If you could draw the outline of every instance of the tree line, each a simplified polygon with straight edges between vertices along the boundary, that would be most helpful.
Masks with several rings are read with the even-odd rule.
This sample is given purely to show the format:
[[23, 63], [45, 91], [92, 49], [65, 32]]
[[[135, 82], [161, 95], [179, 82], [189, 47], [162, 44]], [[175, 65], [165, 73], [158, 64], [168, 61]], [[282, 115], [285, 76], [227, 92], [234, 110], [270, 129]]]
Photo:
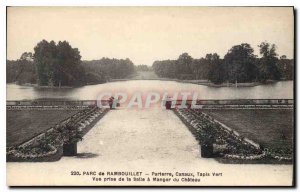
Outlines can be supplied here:
[[294, 59], [287, 59], [284, 55], [279, 58], [276, 52], [276, 47], [274, 44], [270, 44], [266, 42], [262, 42], [258, 47], [259, 47], [261, 57], [259, 58], [254, 54], [254, 50], [249, 44], [245, 43], [233, 46], [221, 60], [220, 56], [216, 53], [205, 54], [207, 55], [199, 59], [193, 59], [188, 53], [184, 53], [179, 56], [177, 60], [171, 60], [155, 61], [152, 66], [153, 69], [159, 77], [168, 78], [183, 79], [208, 80], [216, 84], [220, 84], [226, 82], [234, 83], [236, 82], [240, 83], [251, 82], [260, 82], [264, 83], [268, 80], [278, 80], [282, 79], [289, 80], [293, 79]]
[[33, 57], [32, 53], [29, 52], [29, 53], [26, 52], [21, 55], [20, 59], [14, 60], [7, 60], [6, 63], [6, 77], [7, 83], [16, 82], [18, 82], [20, 84], [30, 83], [31, 84], [35, 84], [37, 79], [36, 69], [34, 64], [33, 61]]
[[34, 53], [26, 52], [21, 55], [20, 59], [13, 61], [7, 60], [7, 83], [16, 82], [19, 84], [31, 83], [29, 84], [37, 84], [41, 86], [80, 86], [90, 84], [104, 83], [111, 78], [124, 78], [130, 75], [134, 72], [134, 64], [128, 59], [115, 59], [103, 58], [99, 60], [87, 61], [82, 61], [80, 53], [78, 49], [73, 47], [66, 41], [59, 41], [57, 44], [53, 41], [41, 40], [34, 48]]
[[99, 60], [85, 61], [82, 62], [85, 70], [86, 72], [86, 77], [88, 82], [92, 84], [105, 82], [111, 79], [119, 79], [126, 78], [132, 74], [133, 74], [135, 70], [133, 62], [129, 59], [128, 58], [124, 59], [112, 59], [103, 57], [103, 58]]
[[151, 69], [152, 68], [146, 65], [138, 65], [136, 66], [135, 67], [136, 71], [150, 71]]
[[249, 44], [245, 43], [233, 46], [222, 59], [217, 53], [206, 54], [204, 58], [196, 59], [192, 58], [188, 53], [181, 54], [177, 60], [171, 60], [155, 61], [152, 66], [152, 69], [145, 65], [134, 66], [133, 62], [129, 59], [112, 59], [103, 57], [102, 59], [89, 61], [82, 61], [80, 53], [78, 49], [73, 47], [66, 41], [61, 41], [57, 42], [43, 40], [34, 47], [34, 53], [26, 52], [21, 55], [20, 59], [13, 61], [7, 61], [7, 83], [16, 82], [20, 84], [30, 83], [31, 84], [37, 84], [43, 86], [79, 86], [89, 84], [103, 83], [113, 79], [127, 78], [136, 71], [145, 71], [153, 69], [159, 77], [179, 79], [195, 79], [197, 80], [206, 79], [216, 84], [227, 82], [235, 83], [236, 82], [265, 82], [268, 80], [278, 80], [282, 79], [289, 80], [293, 80], [294, 68], [294, 59], [287, 59], [285, 55], [278, 58], [275, 45], [264, 42], [259, 45], [260, 53], [261, 57], [259, 58], [254, 54], [254, 50]]

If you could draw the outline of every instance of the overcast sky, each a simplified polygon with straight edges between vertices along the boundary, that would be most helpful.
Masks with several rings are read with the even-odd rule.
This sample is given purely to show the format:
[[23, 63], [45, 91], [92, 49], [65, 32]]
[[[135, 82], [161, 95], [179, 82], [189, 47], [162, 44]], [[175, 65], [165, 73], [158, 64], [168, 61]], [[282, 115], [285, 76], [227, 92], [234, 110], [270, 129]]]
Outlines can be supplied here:
[[277, 45], [277, 51], [279, 55], [285, 55], [289, 58], [293, 58], [294, 39], [293, 8], [261, 8], [247, 7], [241, 8], [173, 7], [122, 7], [87, 7], [83, 8], [65, 7], [9, 7], [7, 15], [7, 59], [18, 59], [23, 52], [32, 52], [35, 45], [43, 39], [56, 41], [67, 40], [72, 46], [79, 49], [83, 60], [99, 59], [103, 57], [116, 58], [129, 58], [136, 64], [152, 65], [154, 60], [175, 59], [183, 52], [187, 52], [194, 58], [199, 58], [208, 53], [218, 53], [222, 58], [232, 46], [245, 42], [251, 44], [257, 55], [259, 54], [257, 45], [264, 40]]

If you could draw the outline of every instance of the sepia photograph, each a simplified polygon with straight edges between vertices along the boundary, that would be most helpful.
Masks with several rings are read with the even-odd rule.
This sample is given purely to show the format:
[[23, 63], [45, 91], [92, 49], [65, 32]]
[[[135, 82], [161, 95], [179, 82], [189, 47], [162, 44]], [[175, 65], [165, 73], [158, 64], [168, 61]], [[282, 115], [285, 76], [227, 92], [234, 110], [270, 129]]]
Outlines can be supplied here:
[[215, 187], [226, 186], [244, 186], [295, 187], [295, 77], [295, 7], [208, 7], [203, 6], [183, 7], [177, 6], [159, 7], [112, 7], [88, 6], [84, 7], [18, 6], [7, 6], [6, 11], [6, 182], [8, 187], [23, 186], [193, 186]]

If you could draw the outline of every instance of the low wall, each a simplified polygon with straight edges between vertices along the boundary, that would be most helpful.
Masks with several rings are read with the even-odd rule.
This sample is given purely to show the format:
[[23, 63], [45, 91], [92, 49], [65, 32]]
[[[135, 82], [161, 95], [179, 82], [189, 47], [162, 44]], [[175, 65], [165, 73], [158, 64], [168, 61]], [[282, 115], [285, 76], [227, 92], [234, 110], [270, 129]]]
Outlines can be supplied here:
[[[256, 107], [256, 108], [270, 106], [277, 107], [293, 107], [294, 103], [294, 99], [228, 99], [226, 100], [197, 100], [196, 104], [199, 105], [213, 107]], [[44, 107], [53, 108], [58, 108], [62, 106], [69, 107], [81, 107], [96, 106], [98, 101], [103, 105], [108, 105], [108, 100], [103, 100], [99, 101], [95, 100], [71, 100], [73, 101], [67, 100], [7, 100], [6, 102], [7, 108], [21, 107], [25, 106], [33, 108], [40, 108]], [[182, 100], [177, 100], [175, 105], [180, 105], [182, 102]], [[187, 99], [186, 103], [191, 106], [192, 101]]]
[[[294, 104], [294, 100], [292, 99], [228, 99], [224, 100], [197, 100], [196, 104], [199, 105], [292, 105]], [[179, 105], [181, 104], [182, 100], [177, 100], [176, 104]], [[189, 100], [188, 99], [187, 104], [191, 104], [193, 100]]]
[[96, 106], [97, 104], [97, 102], [101, 102], [103, 104], [107, 104], [108, 102], [108, 100], [103, 100], [99, 101], [95, 100], [57, 100], [53, 99], [55, 100], [7, 100], [6, 103], [7, 106], [21, 106], [40, 107], [52, 107], [71, 106], [75, 107], [82, 106]]

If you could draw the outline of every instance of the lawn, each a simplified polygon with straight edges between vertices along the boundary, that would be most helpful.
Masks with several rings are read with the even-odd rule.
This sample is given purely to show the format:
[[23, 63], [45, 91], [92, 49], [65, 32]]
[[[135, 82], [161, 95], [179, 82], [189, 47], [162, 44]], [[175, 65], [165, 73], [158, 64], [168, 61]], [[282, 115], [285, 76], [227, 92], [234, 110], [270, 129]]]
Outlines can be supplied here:
[[203, 110], [208, 114], [212, 116], [212, 117], [230, 127], [238, 132], [243, 136], [248, 138], [270, 149], [280, 150], [286, 148], [293, 149], [293, 131], [294, 133], [293, 110], [291, 109], [275, 109], [259, 110], [255, 109], [239, 110], [234, 110], [230, 109], [226, 110], [222, 109], [223, 110]]
[[80, 110], [29, 110], [23, 109], [21, 110], [7, 110], [7, 120], [6, 131], [7, 131], [6, 135], [7, 147], [23, 143], [24, 142], [41, 133], [55, 125], [61, 121], [71, 116]]

